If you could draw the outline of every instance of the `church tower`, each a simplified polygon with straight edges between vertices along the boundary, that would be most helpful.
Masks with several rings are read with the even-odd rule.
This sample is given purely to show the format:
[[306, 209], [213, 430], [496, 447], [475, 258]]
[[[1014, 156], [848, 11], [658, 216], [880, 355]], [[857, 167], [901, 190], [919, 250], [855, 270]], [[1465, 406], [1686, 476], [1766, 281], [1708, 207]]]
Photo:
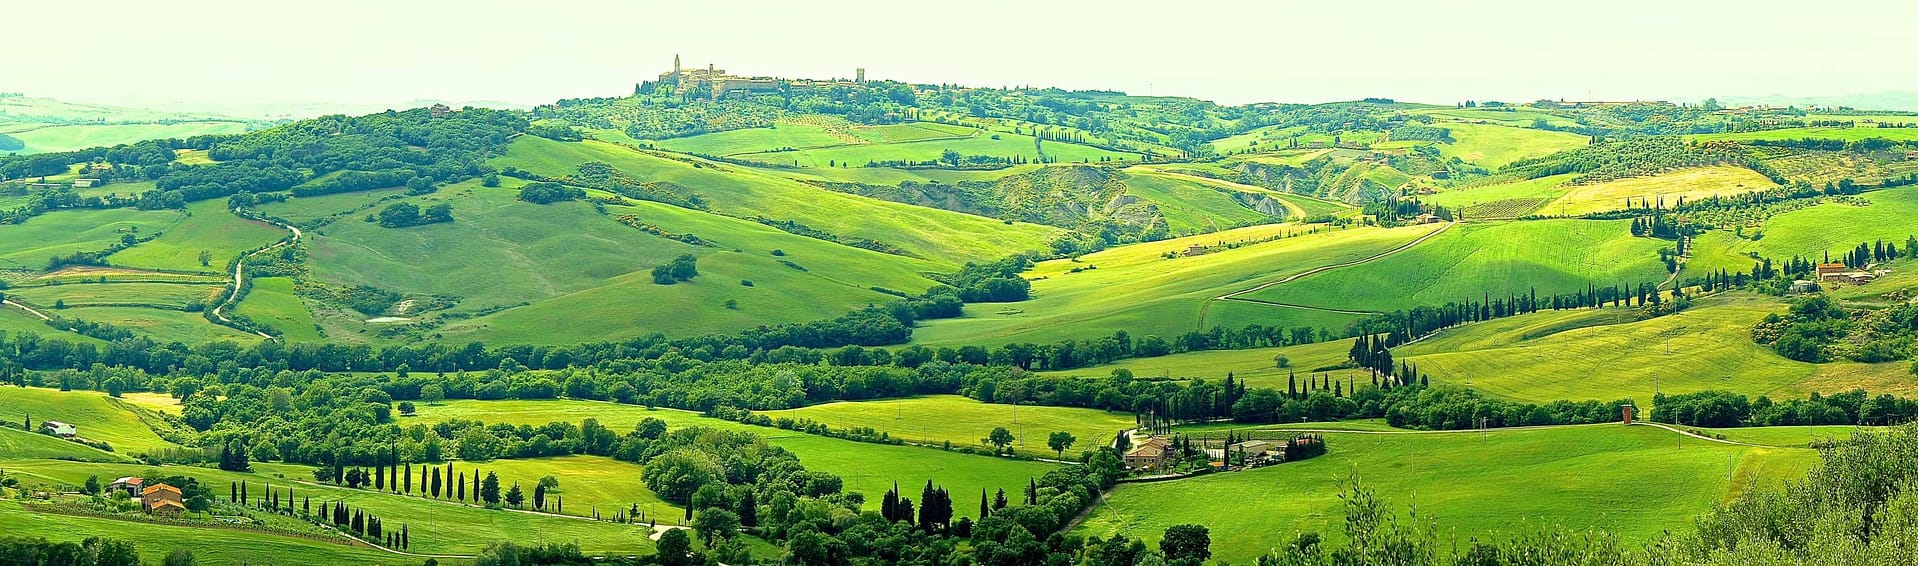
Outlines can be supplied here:
[[673, 64], [673, 71], [672, 75], [675, 86], [680, 82], [681, 67], [680, 56], [675, 53]]

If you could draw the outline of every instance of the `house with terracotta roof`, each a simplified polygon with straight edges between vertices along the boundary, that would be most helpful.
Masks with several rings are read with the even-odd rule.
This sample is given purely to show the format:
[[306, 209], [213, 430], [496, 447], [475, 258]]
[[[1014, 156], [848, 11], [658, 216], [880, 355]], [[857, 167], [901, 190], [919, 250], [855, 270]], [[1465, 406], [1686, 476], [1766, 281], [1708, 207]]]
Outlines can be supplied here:
[[1167, 459], [1170, 452], [1170, 444], [1162, 438], [1151, 438], [1139, 444], [1124, 455], [1123, 461], [1127, 469], [1134, 470], [1147, 470], [1156, 469], [1163, 465]]
[[149, 514], [174, 515], [182, 514], [186, 511], [182, 493], [177, 487], [162, 483], [144, 488], [141, 493], [142, 509]]
[[1841, 279], [1844, 273], [1851, 269], [1843, 263], [1828, 262], [1819, 264], [1815, 268], [1816, 279], [1820, 281], [1832, 281]]
[[130, 498], [135, 497], [139, 497], [142, 495], [144, 484], [143, 478], [135, 477], [120, 477], [110, 484], [110, 489], [125, 492]]

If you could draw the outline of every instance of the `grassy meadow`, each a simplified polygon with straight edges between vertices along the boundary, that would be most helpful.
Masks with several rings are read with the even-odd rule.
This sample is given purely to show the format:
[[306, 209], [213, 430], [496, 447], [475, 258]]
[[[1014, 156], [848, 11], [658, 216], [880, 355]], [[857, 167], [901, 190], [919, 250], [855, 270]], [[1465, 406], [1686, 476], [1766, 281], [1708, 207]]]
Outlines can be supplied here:
[[1146, 174], [1134, 174], [1125, 179], [1127, 194], [1154, 203], [1171, 231], [1176, 234], [1189, 234], [1215, 232], [1227, 228], [1277, 220], [1235, 200], [1230, 192], [1218, 186], [1169, 176]]
[[[365, 547], [344, 545], [293, 537], [232, 530], [138, 523], [103, 518], [45, 514], [25, 509], [17, 501], [0, 502], [0, 531], [12, 536], [36, 537], [56, 541], [79, 542], [90, 537], [106, 537], [127, 540], [135, 545], [144, 563], [160, 564], [174, 548], [189, 548], [199, 564], [240, 564], [270, 561], [285, 557], [298, 556], [301, 563], [319, 566], [402, 565], [418, 564], [421, 559], [394, 554]], [[128, 537], [129, 531], [139, 531], [140, 537]]]
[[123, 305], [146, 306], [158, 309], [179, 310], [193, 302], [208, 303], [224, 288], [213, 284], [137, 283], [72, 283], [13, 289], [8, 291], [8, 296], [42, 307], [50, 307], [60, 302], [69, 307], [78, 307], [108, 305]]
[[1440, 155], [1447, 158], [1456, 157], [1469, 163], [1492, 169], [1526, 158], [1537, 157], [1585, 146], [1589, 140], [1587, 136], [1577, 134], [1498, 125], [1457, 122], [1443, 122], [1433, 126], [1449, 129], [1454, 142], [1438, 144]]
[[1918, 228], [1910, 220], [1918, 216], [1918, 187], [1903, 187], [1858, 195], [1862, 205], [1843, 202], [1828, 202], [1771, 216], [1758, 230], [1746, 229], [1747, 238], [1739, 238], [1732, 231], [1716, 230], [1699, 237], [1695, 246], [1699, 255], [1714, 254], [1719, 258], [1712, 266], [1749, 270], [1752, 262], [1745, 254], [1754, 253], [1781, 262], [1793, 256], [1804, 257], [1816, 262], [1828, 251], [1835, 257], [1860, 243], [1869, 243], [1882, 239], [1903, 246], [1908, 237], [1918, 233]]
[[78, 209], [50, 212], [36, 216], [20, 224], [0, 224], [0, 268], [38, 270], [45, 268], [51, 258], [70, 255], [79, 252], [97, 252], [118, 244], [125, 235], [143, 236], [161, 231], [175, 224], [182, 216], [177, 211], [145, 211], [129, 209]]
[[[281, 490], [291, 484], [297, 498], [341, 502], [380, 518], [389, 529], [405, 524], [410, 532], [411, 552], [422, 554], [476, 555], [494, 540], [522, 540], [531, 535], [534, 541], [577, 542], [585, 552], [639, 554], [651, 552], [650, 529], [645, 525], [624, 525], [572, 517], [559, 517], [503, 510], [498, 510], [364, 489], [352, 489], [311, 483], [310, 467], [263, 465], [251, 473], [228, 472], [215, 469], [184, 466], [164, 466], [158, 472], [188, 476], [210, 486], [223, 498], [227, 484], [245, 480], [258, 490], [265, 482]], [[106, 478], [149, 473], [155, 468], [136, 464], [78, 463], [43, 460], [8, 461], [8, 474], [25, 477], [24, 481], [41, 481], [78, 486], [91, 474]], [[472, 469], [459, 463], [456, 468]]]
[[97, 392], [63, 392], [52, 389], [10, 387], [0, 387], [0, 420], [17, 423], [30, 416], [36, 428], [44, 421], [53, 420], [74, 424], [81, 438], [106, 442], [120, 455], [131, 455], [175, 445], [163, 439], [144, 423], [140, 414], [120, 401]]
[[1172, 482], [1126, 484], [1113, 491], [1074, 532], [1090, 536], [1116, 533], [1156, 540], [1167, 526], [1188, 522], [1210, 527], [1214, 559], [1245, 564], [1303, 532], [1315, 532], [1331, 540], [1344, 539], [1341, 495], [1356, 481], [1390, 503], [1401, 516], [1415, 504], [1421, 517], [1433, 519], [1441, 537], [1506, 537], [1557, 525], [1572, 529], [1605, 529], [1628, 541], [1641, 542], [1690, 525], [1693, 516], [1729, 499], [1750, 484], [1771, 485], [1804, 471], [1817, 457], [1812, 450], [1743, 447], [1686, 439], [1652, 427], [1592, 426], [1450, 434], [1325, 433], [1329, 454], [1311, 460]]
[[1005, 222], [966, 214], [882, 201], [830, 191], [750, 168], [699, 161], [680, 161], [601, 142], [563, 143], [528, 136], [516, 140], [505, 155], [492, 161], [497, 167], [513, 166], [555, 177], [575, 173], [578, 165], [590, 161], [603, 161], [636, 178], [668, 182], [695, 189], [717, 213], [787, 220], [841, 236], [871, 239], [897, 247], [914, 256], [954, 267], [964, 262], [997, 260], [1013, 253], [1044, 248], [1059, 229], [1031, 224]]
[[[1103, 378], [1120, 369], [1130, 370], [1136, 378], [1160, 378], [1177, 379], [1198, 378], [1213, 382], [1221, 381], [1229, 375], [1243, 382], [1247, 387], [1285, 389], [1291, 376], [1296, 375], [1303, 379], [1315, 370], [1345, 363], [1353, 340], [1342, 339], [1309, 344], [1269, 348], [1191, 352], [1148, 358], [1134, 358], [1100, 366], [1044, 373], [1049, 375]], [[1276, 360], [1281, 355], [1288, 360], [1288, 367], [1278, 367]]]
[[1719, 389], [1754, 395], [1773, 393], [1775, 399], [1795, 383], [1826, 370], [1820, 366], [1786, 359], [1750, 339], [1750, 328], [1768, 314], [1784, 310], [1778, 301], [1739, 293], [1700, 300], [1695, 307], [1680, 314], [1638, 321], [1625, 309], [1549, 311], [1462, 326], [1394, 351], [1396, 358], [1415, 363], [1436, 382], [1458, 383], [1495, 396], [1538, 402], [1566, 399], [1611, 400], [1630, 397], [1647, 403], [1654, 392], [1679, 393]]
[[1330, 308], [1387, 311], [1468, 299], [1483, 299], [1486, 292], [1495, 298], [1535, 291], [1541, 296], [1584, 289], [1588, 284], [1630, 284], [1661, 281], [1666, 275], [1656, 252], [1665, 242], [1629, 236], [1628, 221], [1548, 220], [1544, 221], [1462, 224], [1407, 250], [1368, 263], [1324, 272], [1248, 294], [1246, 298]]
[[[1341, 329], [1349, 316], [1309, 319], [1282, 319], [1312, 312], [1252, 305], [1223, 305], [1216, 297], [1321, 266], [1362, 259], [1410, 242], [1436, 229], [1435, 224], [1387, 229], [1372, 228], [1334, 229], [1310, 234], [1315, 229], [1288, 224], [1260, 226], [1115, 248], [1074, 258], [1042, 262], [1025, 276], [1032, 281], [1032, 299], [1022, 303], [969, 305], [965, 317], [925, 322], [915, 332], [916, 342], [939, 344], [994, 344], [1019, 341], [1036, 342], [1103, 336], [1122, 329], [1137, 337], [1156, 334], [1164, 337], [1217, 325], [1241, 326], [1252, 321], [1293, 325], [1315, 322], [1334, 323]], [[1178, 254], [1193, 245], [1220, 246], [1236, 243], [1243, 244], [1194, 257], [1165, 258], [1167, 253]]]
[[289, 277], [265, 277], [252, 279], [252, 288], [243, 299], [233, 310], [234, 314], [246, 316], [254, 322], [264, 324], [279, 331], [283, 339], [290, 341], [318, 341], [324, 338], [316, 328], [312, 313], [295, 292], [295, 281]]
[[1089, 409], [991, 404], [956, 395], [937, 395], [920, 397], [829, 403], [788, 410], [763, 412], [774, 418], [810, 419], [837, 429], [868, 427], [910, 442], [930, 444], [950, 443], [954, 446], [984, 447], [982, 440], [994, 427], [1006, 427], [1018, 439], [1012, 448], [1022, 454], [1047, 457], [1058, 456], [1046, 444], [1049, 433], [1062, 430], [1075, 435], [1076, 442], [1065, 454], [1070, 459], [1080, 451], [1093, 449], [1112, 440], [1117, 431], [1135, 427], [1131, 415]]

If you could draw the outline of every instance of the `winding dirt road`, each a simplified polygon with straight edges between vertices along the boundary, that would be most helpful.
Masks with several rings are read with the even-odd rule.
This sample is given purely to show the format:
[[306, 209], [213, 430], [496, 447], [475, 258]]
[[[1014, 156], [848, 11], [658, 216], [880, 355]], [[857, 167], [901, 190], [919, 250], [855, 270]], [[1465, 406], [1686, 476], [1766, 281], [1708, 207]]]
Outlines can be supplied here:
[[[292, 236], [279, 242], [248, 254], [236, 261], [232, 275], [232, 285], [227, 297], [210, 312], [212, 316], [229, 326], [237, 327], [239, 326], [226, 316], [225, 311], [239, 300], [244, 280], [244, 267], [246, 258], [269, 252], [298, 242], [303, 235], [302, 231], [296, 227], [275, 221], [263, 219], [257, 219], [273, 225], [288, 230]], [[248, 331], [269, 340], [278, 340], [274, 336], [255, 330]]]

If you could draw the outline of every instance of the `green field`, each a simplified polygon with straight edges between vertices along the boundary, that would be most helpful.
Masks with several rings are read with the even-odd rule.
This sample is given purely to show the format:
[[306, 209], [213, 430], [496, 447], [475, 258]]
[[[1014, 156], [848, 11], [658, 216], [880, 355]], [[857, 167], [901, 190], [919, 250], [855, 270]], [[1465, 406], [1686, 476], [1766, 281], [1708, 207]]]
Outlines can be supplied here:
[[[294, 224], [303, 225], [331, 215], [367, 208], [386, 199], [405, 196], [408, 190], [401, 188], [388, 188], [356, 192], [338, 193], [304, 197], [290, 197], [284, 201], [263, 204], [255, 207], [260, 212]], [[342, 220], [349, 221], [356, 219], [348, 218]]]
[[30, 416], [36, 428], [44, 421], [53, 420], [75, 425], [81, 438], [107, 442], [118, 455], [130, 455], [173, 445], [157, 435], [143, 421], [141, 416], [121, 402], [95, 392], [61, 392], [54, 389], [9, 387], [0, 387], [0, 419], [17, 423]]
[[498, 167], [512, 166], [553, 176], [574, 174], [579, 163], [603, 161], [638, 179], [669, 182], [694, 189], [710, 204], [714, 212], [787, 220], [842, 236], [871, 239], [895, 246], [915, 256], [953, 266], [969, 261], [997, 260], [1014, 253], [1045, 248], [1046, 242], [1060, 231], [1055, 228], [1023, 223], [1008, 224], [987, 218], [865, 198], [813, 187], [754, 169], [728, 165], [687, 163], [600, 142], [561, 143], [528, 136], [515, 141], [505, 156], [492, 161]]
[[126, 456], [100, 450], [52, 436], [10, 428], [0, 428], [0, 468], [4, 468], [4, 459], [54, 459], [78, 461], [90, 461], [119, 462], [130, 461]]
[[310, 311], [296, 294], [294, 279], [287, 277], [266, 277], [251, 280], [252, 288], [243, 299], [233, 310], [234, 314], [242, 315], [257, 323], [264, 324], [281, 332], [283, 339], [290, 341], [318, 341], [324, 338], [317, 329]]
[[1135, 427], [1134, 419], [1128, 414], [1088, 409], [988, 404], [954, 394], [908, 398], [830, 403], [789, 410], [763, 412], [774, 418], [810, 419], [836, 429], [865, 427], [888, 433], [891, 437], [917, 443], [934, 444], [950, 443], [954, 446], [985, 447], [981, 440], [996, 427], [1006, 427], [1018, 440], [1013, 449], [1023, 454], [1050, 458], [1058, 456], [1047, 445], [1047, 435], [1058, 430], [1072, 433], [1078, 441], [1064, 454], [1071, 460], [1080, 451], [1095, 449], [1113, 439], [1118, 431]]
[[1844, 425], [1822, 425], [1818, 426], [1793, 426], [1720, 428], [1685, 428], [1709, 435], [1719, 435], [1730, 441], [1788, 448], [1807, 448], [1814, 441], [1843, 440], [1850, 438], [1854, 432], [1865, 431], [1883, 431], [1882, 427], [1867, 427]]
[[259, 341], [260, 337], [254, 334], [215, 324], [205, 319], [202, 313], [138, 307], [117, 307], [74, 307], [60, 311], [58, 315], [87, 321], [108, 323], [116, 327], [127, 329], [161, 342], [179, 341], [185, 343], [197, 343], [218, 340], [229, 340], [244, 343]]
[[[1697, 238], [1698, 254], [1713, 254], [1720, 258], [1713, 266], [1749, 270], [1752, 262], [1745, 254], [1756, 253], [1780, 262], [1795, 256], [1821, 262], [1824, 252], [1830, 251], [1835, 257], [1860, 243], [1869, 243], [1882, 239], [1902, 246], [1908, 237], [1918, 233], [1910, 219], [1918, 217], [1918, 187], [1905, 187], [1867, 193], [1858, 196], [1870, 205], [1861, 206], [1840, 202], [1829, 202], [1776, 215], [1764, 221], [1761, 238], [1742, 239], [1725, 230], [1714, 231]], [[1752, 236], [1752, 230], [1746, 229], [1747, 237]]]
[[868, 507], [876, 509], [881, 495], [895, 482], [902, 486], [921, 486], [930, 479], [954, 492], [956, 511], [962, 516], [975, 516], [970, 498], [981, 489], [1005, 489], [1015, 495], [1028, 478], [1041, 475], [1055, 464], [965, 454], [931, 448], [864, 443], [703, 417], [695, 413], [665, 409], [651, 410], [640, 406], [569, 400], [531, 401], [479, 401], [463, 400], [419, 406], [418, 422], [431, 423], [457, 418], [538, 426], [552, 422], [576, 422], [590, 416], [622, 435], [646, 417], [659, 418], [673, 428], [696, 426], [752, 432], [796, 454], [808, 469], [829, 472], [846, 479], [846, 490], [865, 493]]
[[1222, 188], [1180, 178], [1148, 174], [1135, 174], [1126, 178], [1127, 195], [1153, 202], [1173, 234], [1189, 234], [1215, 232], [1227, 228], [1272, 221], [1275, 217], [1247, 207]]
[[1648, 198], [1669, 207], [1684, 201], [1693, 201], [1713, 196], [1724, 196], [1769, 189], [1777, 186], [1767, 178], [1749, 169], [1731, 166], [1712, 166], [1668, 172], [1648, 177], [1637, 177], [1586, 185], [1563, 185], [1564, 194], [1543, 207], [1542, 213], [1564, 216], [1572, 216], [1628, 208], [1627, 202], [1637, 203]]
[[[1060, 339], [1101, 337], [1123, 329], [1137, 338], [1149, 335], [1169, 336], [1216, 325], [1236, 327], [1251, 323], [1342, 327], [1354, 317], [1343, 315], [1319, 316], [1311, 311], [1212, 301], [1219, 296], [1322, 266], [1361, 259], [1409, 242], [1437, 228], [1431, 225], [1387, 229], [1358, 228], [1307, 234], [1308, 228], [1291, 225], [1266, 225], [1110, 249], [1072, 259], [1042, 262], [1025, 276], [1033, 280], [1032, 299], [1022, 303], [969, 305], [965, 317], [923, 323], [915, 333], [915, 341], [939, 344], [994, 344], [1019, 341], [1046, 342]], [[1167, 252], [1182, 252], [1192, 245], [1210, 246], [1238, 242], [1255, 242], [1275, 235], [1286, 236], [1278, 240], [1225, 249], [1195, 257], [1164, 258]]]
[[[603, 216], [586, 203], [572, 202], [538, 205], [518, 201], [510, 188], [485, 188], [467, 182], [431, 195], [405, 199], [426, 206], [441, 202], [452, 204], [455, 222], [392, 230], [351, 218], [314, 231], [309, 250], [313, 276], [327, 282], [370, 285], [402, 293], [458, 297], [457, 312], [482, 311], [483, 316], [456, 321], [442, 330], [446, 336], [498, 343], [566, 343], [637, 335], [650, 332], [699, 333], [830, 318], [862, 305], [889, 301], [889, 296], [869, 289], [879, 287], [917, 293], [934, 284], [921, 274], [941, 270], [936, 264], [807, 238], [750, 222], [649, 202], [606, 206]], [[649, 270], [683, 253], [699, 256], [699, 278], [671, 286], [654, 284]], [[713, 246], [698, 246], [657, 236], [617, 221], [626, 215], [674, 234], [690, 234], [711, 241]], [[686, 304], [710, 306], [709, 316], [682, 317]], [[366, 328], [360, 320], [335, 320], [342, 332]], [[737, 308], [722, 308], [729, 299]]]
[[[451, 337], [467, 333], [490, 342], [550, 342], [603, 339], [658, 331], [685, 334], [749, 328], [761, 325], [833, 318], [860, 306], [891, 301], [891, 296], [872, 290], [872, 286], [919, 294], [935, 283], [923, 275], [940, 270], [935, 264], [794, 235], [763, 225], [647, 202], [637, 202], [628, 207], [607, 206], [609, 216], [631, 215], [676, 234], [690, 234], [712, 239], [717, 248], [687, 246], [647, 235], [634, 229], [595, 218], [582, 222], [602, 222], [623, 233], [609, 235], [639, 248], [633, 255], [669, 251], [699, 255], [700, 278], [669, 286], [654, 284], [648, 271], [640, 270], [607, 278], [596, 287], [557, 295], [545, 301], [449, 325], [444, 331]], [[686, 317], [682, 310], [690, 304], [709, 307], [700, 317]], [[559, 254], [543, 257], [528, 256], [527, 262], [538, 263], [558, 261]], [[556, 205], [586, 208], [576, 203]], [[733, 300], [733, 309], [722, 306]]]
[[[657, 519], [660, 525], [678, 525], [683, 523], [684, 509], [659, 499], [641, 480], [642, 466], [601, 456], [572, 455], [546, 458], [501, 459], [484, 462], [454, 462], [454, 470], [478, 470], [482, 473], [497, 473], [503, 490], [517, 483], [525, 492], [530, 502], [532, 490], [542, 477], [552, 476], [561, 482], [557, 490], [549, 491], [547, 502], [549, 509], [572, 515], [589, 516], [596, 510], [607, 517], [616, 512], [628, 512], [634, 504], [647, 515], [646, 520]], [[555, 507], [559, 500], [555, 497], [564, 499], [563, 508]]]
[[[267, 224], [241, 219], [229, 212], [223, 200], [215, 199], [188, 204], [186, 219], [166, 228], [160, 237], [115, 254], [108, 259], [115, 265], [142, 268], [220, 273], [226, 270], [229, 261], [250, 250], [270, 244], [286, 236], [285, 231]], [[202, 251], [209, 254], [209, 261], [204, 265], [198, 260]]]
[[1490, 433], [1414, 434], [1325, 433], [1329, 454], [1312, 460], [1179, 481], [1121, 485], [1074, 532], [1102, 536], [1118, 532], [1155, 541], [1168, 525], [1202, 523], [1210, 528], [1213, 557], [1245, 564], [1303, 532], [1315, 532], [1331, 540], [1344, 540], [1344, 510], [1339, 496], [1354, 479], [1394, 505], [1401, 516], [1415, 505], [1420, 516], [1434, 520], [1440, 536], [1496, 538], [1552, 527], [1607, 530], [1628, 541], [1641, 542], [1688, 527], [1695, 516], [1730, 498], [1752, 483], [1771, 485], [1804, 471], [1816, 458], [1814, 451], [1734, 446], [1693, 439], [1678, 440], [1673, 433], [1648, 427], [1597, 425]]
[[[310, 468], [298, 466], [260, 465], [254, 473], [238, 473], [198, 467], [170, 466], [159, 468], [162, 473], [186, 475], [214, 487], [218, 495], [229, 482], [249, 481], [256, 490], [264, 481], [282, 489], [292, 483], [296, 496], [321, 501], [340, 501], [379, 517], [390, 528], [405, 524], [410, 532], [411, 552], [426, 554], [476, 555], [488, 544], [499, 540], [566, 542], [577, 542], [585, 552], [644, 554], [652, 550], [646, 525], [623, 525], [574, 517], [558, 517], [503, 510], [490, 510], [479, 507], [360, 489], [341, 488], [310, 483]], [[145, 474], [154, 468], [132, 464], [89, 464], [43, 460], [8, 461], [8, 474], [78, 486], [91, 474], [105, 478]], [[472, 469], [460, 462], [455, 468]]]
[[[51, 515], [26, 510], [14, 501], [0, 502], [0, 531], [10, 536], [36, 537], [56, 541], [79, 542], [88, 537], [103, 537], [120, 539], [134, 544], [144, 562], [158, 565], [175, 548], [189, 548], [199, 564], [240, 564], [272, 561], [286, 557], [297, 556], [302, 564], [351, 566], [368, 565], [415, 565], [421, 560], [362, 547], [356, 547], [286, 536], [271, 535], [238, 530], [224, 530], [130, 522], [104, 518]], [[141, 534], [137, 537], [127, 536], [134, 531]]]
[[1665, 245], [1663, 241], [1629, 236], [1627, 221], [1550, 220], [1546, 221], [1463, 224], [1407, 250], [1369, 263], [1325, 272], [1248, 294], [1246, 298], [1330, 308], [1387, 311], [1467, 299], [1482, 299], [1487, 292], [1494, 298], [1536, 291], [1541, 296], [1584, 289], [1587, 284], [1632, 284], [1661, 281], [1666, 275], [1655, 251]]
[[8, 295], [41, 307], [51, 307], [62, 300], [67, 307], [78, 307], [104, 305], [134, 305], [165, 309], [178, 310], [192, 302], [209, 303], [220, 290], [221, 286], [205, 284], [134, 283], [74, 283], [12, 289]]
[[1492, 169], [1526, 158], [1542, 156], [1586, 146], [1589, 137], [1578, 134], [1483, 124], [1447, 122], [1434, 125], [1450, 130], [1455, 142], [1437, 145], [1441, 155], [1448, 158], [1455, 157], [1467, 162]]
[[1615, 309], [1546, 312], [1466, 325], [1394, 351], [1399, 359], [1415, 363], [1436, 382], [1460, 383], [1495, 396], [1538, 402], [1566, 399], [1616, 400], [1627, 396], [1647, 402], [1655, 391], [1669, 394], [1721, 389], [1752, 395], [1769, 394], [1776, 398], [1799, 396], [1814, 390], [1830, 393], [1862, 386], [1879, 393], [1887, 382], [1910, 382], [1908, 373], [1900, 378], [1898, 364], [1811, 364], [1789, 360], [1750, 340], [1750, 328], [1768, 313], [1783, 311], [1784, 306], [1775, 300], [1740, 293], [1699, 301], [1695, 308], [1676, 315], [1634, 322], [1628, 312]]
[[153, 139], [184, 138], [202, 135], [237, 134], [247, 131], [246, 124], [238, 122], [188, 122], [169, 124], [104, 124], [48, 125], [7, 133], [27, 144], [26, 148], [18, 152], [23, 154], [71, 151], [96, 147], [105, 147]]
[[[1248, 387], [1285, 389], [1290, 376], [1297, 375], [1302, 379], [1312, 374], [1314, 369], [1337, 365], [1347, 361], [1352, 339], [1343, 339], [1285, 347], [1192, 352], [1148, 358], [1133, 358], [1110, 364], [1073, 370], [1046, 372], [1047, 375], [1102, 378], [1119, 369], [1131, 370], [1137, 378], [1199, 378], [1218, 383], [1230, 374]], [[1277, 368], [1276, 358], [1282, 355], [1288, 359], [1289, 367]]]
[[96, 210], [64, 210], [38, 215], [21, 224], [0, 224], [0, 268], [39, 270], [47, 266], [50, 258], [81, 252], [97, 252], [119, 243], [123, 236], [131, 234], [144, 235], [159, 232], [175, 223], [182, 216], [176, 211], [144, 211], [129, 209], [100, 209]]

